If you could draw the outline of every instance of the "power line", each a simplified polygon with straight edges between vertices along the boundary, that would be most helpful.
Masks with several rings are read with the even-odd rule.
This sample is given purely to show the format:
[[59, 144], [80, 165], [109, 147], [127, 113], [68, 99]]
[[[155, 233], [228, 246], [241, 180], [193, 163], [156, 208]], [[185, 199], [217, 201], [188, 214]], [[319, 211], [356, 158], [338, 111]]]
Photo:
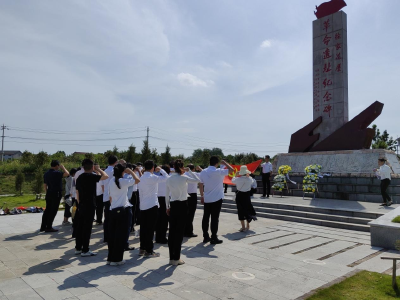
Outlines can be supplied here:
[[145, 138], [145, 136], [132, 137], [120, 138], [97, 139], [93, 140], [84, 139], [76, 140], [55, 139], [36, 138], [20, 137], [7, 136], [8, 138], [15, 139], [29, 140], [46, 141], [52, 141], [77, 142], [81, 141], [85, 142], [94, 141], [92, 142], [101, 141], [122, 140], [136, 139], [141, 138]]
[[[73, 134], [82, 133], [100, 133], [111, 132], [109, 133], [120, 131], [127, 131], [127, 128], [119, 129], [108, 129], [92, 131], [81, 131], [83, 130], [75, 131], [64, 131], [60, 130], [44, 129], [37, 129], [29, 128], [17, 127], [11, 126], [13, 127], [7, 127], [12, 130], [17, 130], [23, 131], [21, 130], [36, 132], [42, 132], [51, 133], [49, 132], [58, 133], [69, 133]], [[144, 130], [147, 128], [145, 127], [136, 127], [131, 129], [140, 129]], [[128, 131], [132, 132], [131, 130]]]
[[107, 135], [111, 134], [115, 135], [119, 134], [137, 132], [142, 132], [146, 129], [145, 128], [138, 130], [128, 130], [117, 132], [58, 132], [44, 131], [24, 129], [18, 129], [10, 128], [12, 131], [23, 132], [36, 133], [41, 134], [68, 135]]

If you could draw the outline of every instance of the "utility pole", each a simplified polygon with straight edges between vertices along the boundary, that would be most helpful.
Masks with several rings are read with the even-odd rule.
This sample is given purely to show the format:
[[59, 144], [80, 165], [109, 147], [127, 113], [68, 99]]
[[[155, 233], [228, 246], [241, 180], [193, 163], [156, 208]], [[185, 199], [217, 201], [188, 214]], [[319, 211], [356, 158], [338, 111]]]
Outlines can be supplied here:
[[4, 160], [4, 144], [5, 132], [6, 128], [8, 130], [7, 126], [5, 126], [4, 123], [1, 127], [2, 131], [2, 137], [1, 135], [2, 140], [2, 144], [1, 157], [1, 162], [5, 161]]
[[149, 144], [149, 126], [147, 126], [147, 133], [146, 137], [147, 145]]

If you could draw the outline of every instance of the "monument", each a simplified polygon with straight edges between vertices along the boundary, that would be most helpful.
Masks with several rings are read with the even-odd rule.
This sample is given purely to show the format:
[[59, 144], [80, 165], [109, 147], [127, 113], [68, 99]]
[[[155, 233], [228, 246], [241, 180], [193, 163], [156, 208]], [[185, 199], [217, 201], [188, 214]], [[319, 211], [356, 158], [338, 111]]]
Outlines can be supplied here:
[[288, 153], [279, 154], [274, 161], [275, 169], [282, 165], [290, 165], [294, 173], [303, 173], [306, 166], [312, 164], [321, 164], [324, 172], [340, 174], [346, 173], [355, 176], [374, 176], [372, 170], [375, 166], [378, 158], [386, 158], [391, 163], [395, 173], [400, 174], [400, 164], [394, 152], [381, 149], [370, 149], [375, 132], [372, 128], [367, 127], [381, 114], [384, 104], [377, 101], [371, 104], [358, 115], [349, 121], [347, 36], [347, 14], [340, 10], [346, 6], [345, 0], [331, 0], [316, 7], [315, 15], [317, 19], [313, 21], [313, 99], [312, 103], [313, 115], [313, 121], [304, 127], [292, 134]]

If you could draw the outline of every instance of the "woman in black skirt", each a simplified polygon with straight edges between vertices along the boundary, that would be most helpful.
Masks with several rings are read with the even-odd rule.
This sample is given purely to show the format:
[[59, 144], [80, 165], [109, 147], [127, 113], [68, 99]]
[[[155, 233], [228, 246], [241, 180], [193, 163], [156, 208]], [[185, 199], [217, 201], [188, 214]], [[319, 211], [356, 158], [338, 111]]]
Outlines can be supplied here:
[[[250, 221], [257, 220], [255, 211], [252, 205], [250, 197], [250, 193], [252, 186], [254, 183], [254, 179], [250, 176], [251, 172], [247, 170], [247, 166], [243, 165], [240, 169], [239, 174], [240, 177], [233, 177], [232, 181], [236, 186], [237, 190], [236, 195], [236, 201], [238, 213], [238, 217], [241, 223], [242, 227], [239, 231], [242, 232], [248, 231], [250, 228]], [[247, 221], [247, 227], [245, 227], [245, 221]]]

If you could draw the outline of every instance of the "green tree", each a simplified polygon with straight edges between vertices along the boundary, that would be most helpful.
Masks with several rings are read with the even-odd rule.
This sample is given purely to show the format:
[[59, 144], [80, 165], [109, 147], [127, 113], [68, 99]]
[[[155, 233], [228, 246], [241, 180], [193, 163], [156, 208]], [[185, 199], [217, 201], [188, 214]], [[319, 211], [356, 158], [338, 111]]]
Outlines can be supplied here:
[[146, 140], [144, 140], [143, 143], [143, 147], [141, 151], [141, 159], [142, 163], [143, 163], [151, 158], [151, 151], [149, 147], [148, 141]]
[[63, 151], [57, 151], [57, 152], [51, 155], [51, 159], [54, 160], [65, 161], [66, 157], [66, 153]]
[[91, 153], [85, 153], [84, 157], [87, 159], [95, 160], [94, 159], [94, 154], [90, 152]]
[[112, 154], [118, 157], [119, 155], [118, 148], [115, 146], [114, 145], [112, 152]]
[[44, 184], [43, 177], [43, 173], [41, 169], [40, 168], [36, 171], [32, 187], [35, 194], [41, 194], [43, 190], [43, 182]]
[[396, 142], [388, 133], [386, 129], [382, 134], [381, 134], [380, 130], [376, 127], [378, 126], [374, 124], [372, 127], [375, 131], [375, 135], [373, 138], [372, 148], [375, 149], [385, 149], [395, 151], [396, 149]]
[[34, 163], [36, 167], [43, 167], [49, 160], [49, 156], [46, 152], [42, 151], [39, 152], [39, 153], [34, 156]]
[[25, 177], [21, 170], [22, 169], [18, 169], [15, 179], [15, 189], [17, 193], [18, 191], [21, 196], [22, 194], [22, 190], [23, 184], [25, 181]]
[[158, 156], [157, 149], [155, 148], [153, 148], [151, 152], [151, 158], [154, 162], [158, 162], [159, 154]]
[[209, 165], [210, 157], [211, 157], [210, 150], [208, 149], [204, 149], [202, 153], [201, 162], [201, 164], [205, 167]]
[[136, 152], [136, 148], [132, 143], [128, 148], [128, 150], [126, 154], [126, 158], [125, 156], [126, 161], [131, 163], [135, 163], [137, 156]]
[[167, 145], [164, 153], [161, 154], [161, 160], [162, 164], [168, 164], [172, 161], [172, 157], [170, 151], [170, 147]]
[[212, 148], [210, 151], [210, 155], [213, 156], [217, 156], [221, 159], [225, 158], [224, 157], [224, 154], [222, 150], [223, 149], [217, 148]]
[[26, 164], [31, 164], [33, 161], [34, 155], [30, 152], [26, 150], [22, 153], [21, 159], [21, 163]]

